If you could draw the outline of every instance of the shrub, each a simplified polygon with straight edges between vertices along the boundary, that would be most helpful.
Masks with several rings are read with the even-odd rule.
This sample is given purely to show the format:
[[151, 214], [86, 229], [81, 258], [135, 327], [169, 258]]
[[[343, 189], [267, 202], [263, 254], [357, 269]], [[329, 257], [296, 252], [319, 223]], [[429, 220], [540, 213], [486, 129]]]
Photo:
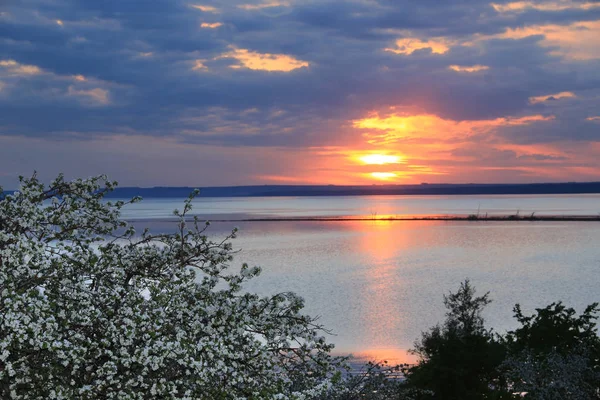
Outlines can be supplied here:
[[536, 309], [536, 314], [525, 317], [518, 303], [515, 307], [515, 317], [521, 324], [520, 328], [507, 333], [505, 340], [510, 355], [503, 366], [506, 377], [515, 391], [527, 393], [525, 397], [531, 399], [600, 399], [600, 339], [597, 334], [595, 321], [599, 310], [597, 302], [589, 306], [577, 317], [574, 308], [569, 308], [558, 302], [543, 308]]
[[417, 365], [406, 370], [408, 386], [431, 390], [435, 399], [466, 399], [501, 398], [502, 394], [497, 368], [504, 358], [504, 349], [491, 332], [484, 327], [484, 320], [481, 314], [484, 307], [490, 303], [489, 293], [479, 297], [475, 297], [475, 290], [467, 279], [456, 292], [444, 297], [444, 304], [448, 310], [444, 324], [438, 325], [423, 333], [421, 339], [416, 342], [414, 352], [420, 359]]

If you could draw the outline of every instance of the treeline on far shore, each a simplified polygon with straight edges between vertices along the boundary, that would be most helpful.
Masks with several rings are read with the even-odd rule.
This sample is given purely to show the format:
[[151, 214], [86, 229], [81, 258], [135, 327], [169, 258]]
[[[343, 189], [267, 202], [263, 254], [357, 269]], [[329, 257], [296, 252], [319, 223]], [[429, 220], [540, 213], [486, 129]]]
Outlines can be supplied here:
[[[600, 193], [600, 182], [568, 182], [564, 183], [501, 184], [449, 184], [387, 185], [259, 185], [237, 186], [207, 187], [199, 185], [201, 197], [270, 197], [301, 196], [358, 196], [381, 195], [498, 195], [507, 194], [511, 195], [556, 194], [581, 194]], [[141, 196], [147, 198], [186, 198], [195, 187], [152, 187], [148, 188], [136, 187], [121, 187], [107, 194], [107, 198], [130, 198], [136, 196]]]

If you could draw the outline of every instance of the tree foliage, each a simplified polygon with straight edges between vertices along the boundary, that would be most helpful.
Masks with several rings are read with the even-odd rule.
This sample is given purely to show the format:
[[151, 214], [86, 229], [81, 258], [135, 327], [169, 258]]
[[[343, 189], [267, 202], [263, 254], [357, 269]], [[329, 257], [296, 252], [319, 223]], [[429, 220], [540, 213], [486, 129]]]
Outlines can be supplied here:
[[564, 306], [561, 302], [553, 303], [546, 307], [537, 309], [534, 315], [526, 316], [518, 304], [514, 307], [515, 316], [521, 327], [502, 335], [496, 334], [485, 328], [482, 310], [490, 301], [487, 294], [478, 298], [468, 280], [461, 284], [457, 292], [444, 297], [444, 304], [448, 310], [444, 324], [433, 327], [416, 342], [414, 352], [421, 357], [417, 366], [406, 369], [408, 386], [432, 390], [434, 399], [512, 399], [523, 398], [536, 400], [573, 399], [600, 399], [600, 342], [595, 323], [599, 309], [596, 303], [589, 306], [577, 317], [575, 310]]
[[599, 310], [597, 302], [589, 306], [577, 317], [575, 310], [557, 302], [536, 310], [535, 314], [528, 316], [524, 315], [519, 305], [514, 306], [515, 318], [522, 324], [518, 329], [508, 332], [504, 339], [509, 355], [503, 366], [508, 380], [515, 391], [526, 393], [525, 397], [531, 399], [600, 399], [600, 340], [598, 336], [595, 322]]
[[499, 384], [497, 368], [503, 360], [503, 347], [496, 341], [492, 332], [485, 328], [482, 313], [484, 307], [490, 303], [489, 293], [477, 297], [476, 292], [467, 279], [460, 286], [459, 290], [444, 297], [444, 304], [447, 308], [446, 319], [443, 325], [438, 325], [423, 333], [421, 339], [416, 342], [413, 352], [421, 358], [417, 365], [406, 370], [408, 385], [433, 391], [435, 399], [475, 399], [490, 398]]
[[290, 292], [264, 297], [242, 291], [244, 283], [261, 273], [259, 268], [243, 265], [239, 271], [231, 272], [228, 266], [233, 254], [231, 241], [235, 236], [235, 230], [223, 240], [213, 242], [206, 233], [207, 225], [187, 218], [195, 193], [185, 202], [183, 210], [174, 212], [179, 221], [176, 233], [154, 235], [147, 230], [138, 233], [120, 217], [120, 209], [130, 202], [103, 200], [103, 195], [117, 185], [103, 176], [68, 182], [61, 175], [46, 188], [35, 175], [29, 179], [22, 179], [19, 190], [0, 198], [0, 398], [29, 399], [63, 398], [97, 399], [187, 398], [202, 399], [256, 398], [312, 398], [328, 392], [339, 361], [330, 356], [331, 345], [322, 337], [322, 329], [312, 318], [302, 314], [303, 300]]

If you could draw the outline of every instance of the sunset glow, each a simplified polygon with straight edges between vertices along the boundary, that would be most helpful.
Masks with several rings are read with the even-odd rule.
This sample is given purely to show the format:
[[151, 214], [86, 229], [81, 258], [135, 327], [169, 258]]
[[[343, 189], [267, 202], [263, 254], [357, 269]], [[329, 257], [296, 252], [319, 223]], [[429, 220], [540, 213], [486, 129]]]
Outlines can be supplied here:
[[377, 165], [392, 164], [396, 164], [401, 162], [401, 158], [395, 155], [377, 154], [370, 154], [359, 157], [359, 160], [363, 163], [369, 165]]
[[450, 183], [597, 181], [600, 168], [598, 130], [600, 122], [600, 2], [589, 0], [517, 0], [484, 2], [438, 2], [434, 8], [422, 1], [407, 5], [381, 0], [338, 2], [275, 0], [181, 0], [150, 2], [141, 10], [124, 2], [90, 8], [74, 1], [64, 8], [61, 2], [31, 0], [11, 3], [0, 11], [0, 103], [0, 186], [12, 188], [18, 185], [18, 176], [32, 170], [47, 171], [48, 177], [73, 169], [88, 177], [104, 172], [124, 185], [200, 185], [303, 184], [336, 185]]
[[399, 177], [398, 176], [396, 173], [392, 172], [373, 172], [369, 174], [372, 177], [379, 180], [389, 180], [395, 178]]

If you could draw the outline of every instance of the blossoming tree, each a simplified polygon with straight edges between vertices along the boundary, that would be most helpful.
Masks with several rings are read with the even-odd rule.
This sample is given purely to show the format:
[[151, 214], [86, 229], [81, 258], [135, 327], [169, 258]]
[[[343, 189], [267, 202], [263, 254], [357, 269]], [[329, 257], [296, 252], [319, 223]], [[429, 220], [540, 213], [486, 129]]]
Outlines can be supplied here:
[[117, 399], [170, 398], [217, 399], [240, 398], [310, 398], [322, 395], [330, 389], [338, 361], [329, 354], [332, 347], [321, 335], [322, 329], [312, 318], [300, 313], [304, 301], [290, 292], [264, 297], [243, 291], [243, 282], [258, 275], [261, 269], [244, 265], [234, 274], [228, 269], [235, 230], [222, 241], [214, 241], [206, 235], [207, 225], [188, 217], [195, 192], [175, 214], [179, 220], [176, 231], [171, 234], [152, 234], [147, 230], [139, 233], [119, 216], [123, 206], [139, 200], [109, 202], [102, 197], [117, 185], [103, 176], [68, 182], [61, 175], [47, 187], [35, 176], [28, 179], [21, 178], [21, 188], [12, 194], [0, 195], [0, 398], [30, 399], [61, 398], [94, 398]]

